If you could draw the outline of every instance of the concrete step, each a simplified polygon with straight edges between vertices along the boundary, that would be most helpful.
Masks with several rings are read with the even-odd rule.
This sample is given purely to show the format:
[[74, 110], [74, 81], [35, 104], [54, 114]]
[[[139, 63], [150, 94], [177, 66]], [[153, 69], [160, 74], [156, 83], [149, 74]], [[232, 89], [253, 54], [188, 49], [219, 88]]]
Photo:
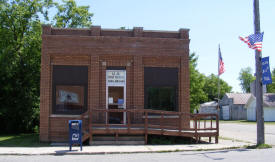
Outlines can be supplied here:
[[117, 140], [115, 136], [93, 136], [93, 140], [96, 141], [145, 141], [145, 137], [143, 136], [118, 136]]
[[143, 136], [118, 136], [117, 138], [114, 136], [108, 136], [104, 135], [100, 136], [96, 135], [98, 136], [93, 136], [93, 138], [92, 143], [90, 140], [90, 145], [144, 145], [145, 143], [145, 137]]
[[90, 142], [90, 145], [144, 145], [145, 143], [145, 141], [94, 141]]

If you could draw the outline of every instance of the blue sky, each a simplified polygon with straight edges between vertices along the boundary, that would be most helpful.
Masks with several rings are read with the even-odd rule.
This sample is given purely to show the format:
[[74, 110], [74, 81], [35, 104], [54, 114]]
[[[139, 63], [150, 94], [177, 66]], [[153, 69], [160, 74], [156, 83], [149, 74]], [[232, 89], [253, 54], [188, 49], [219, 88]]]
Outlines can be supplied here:
[[[246, 45], [237, 38], [240, 36], [247, 36], [254, 32], [253, 19], [253, 0], [139, 0], [135, 1], [127, 0], [78, 0], [78, 5], [90, 5], [90, 12], [94, 13], [92, 20], [94, 25], [99, 25], [103, 28], [116, 28], [125, 27], [131, 29], [134, 27], [142, 27], [146, 30], [178, 30], [181, 28], [190, 28], [190, 52], [194, 52], [199, 56], [198, 65], [199, 72], [209, 75], [212, 73], [217, 74], [218, 44], [220, 44], [226, 71], [220, 77], [232, 86], [234, 92], [241, 92], [238, 77], [241, 68], [250, 67], [255, 71], [255, 59], [254, 50], [249, 49]], [[275, 45], [272, 40], [275, 36], [275, 0], [260, 0], [260, 8], [261, 30], [265, 32], [263, 47], [263, 57], [270, 56], [271, 69], [275, 68]]]

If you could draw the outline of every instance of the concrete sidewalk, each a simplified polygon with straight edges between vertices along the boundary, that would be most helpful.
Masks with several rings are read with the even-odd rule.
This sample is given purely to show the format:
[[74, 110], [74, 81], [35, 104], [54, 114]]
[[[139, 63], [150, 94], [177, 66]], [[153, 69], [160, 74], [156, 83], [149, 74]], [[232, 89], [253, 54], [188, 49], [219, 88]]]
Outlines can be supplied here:
[[220, 139], [219, 144], [209, 143], [203, 144], [199, 144], [165, 145], [126, 145], [92, 146], [83, 146], [83, 150], [81, 152], [79, 146], [74, 146], [70, 152], [68, 146], [50, 147], [0, 147], [0, 155], [55, 155], [76, 154], [108, 154], [131, 153], [145, 153], [162, 152], [185, 151], [190, 151], [213, 150], [218, 150], [225, 149], [240, 148], [246, 145], [251, 145], [251, 143], [240, 142], [236, 141], [228, 140], [224, 140]]

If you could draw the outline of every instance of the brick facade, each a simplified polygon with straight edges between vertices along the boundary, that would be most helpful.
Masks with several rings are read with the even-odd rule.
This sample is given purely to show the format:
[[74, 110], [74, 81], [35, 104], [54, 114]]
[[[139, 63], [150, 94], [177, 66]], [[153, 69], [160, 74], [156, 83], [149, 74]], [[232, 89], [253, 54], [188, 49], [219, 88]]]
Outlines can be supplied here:
[[[89, 29], [59, 29], [48, 26], [43, 26], [42, 43], [41, 69], [40, 106], [40, 141], [66, 141], [68, 134], [68, 120], [79, 118], [80, 115], [58, 115], [52, 113], [52, 70], [54, 65], [86, 65], [88, 68], [88, 111], [93, 115], [93, 109], [99, 109], [106, 108], [106, 68], [109, 66], [121, 66], [126, 67], [126, 109], [144, 109], [144, 67], [169, 67], [178, 68], [178, 107], [180, 112], [189, 112], [189, 40], [188, 29], [181, 29], [177, 32], [159, 31], [147, 31], [140, 27], [136, 27], [132, 30], [117, 30], [103, 29], [99, 26], [93, 26]], [[189, 118], [183, 121], [185, 127], [189, 127]], [[171, 124], [176, 121], [170, 120]]]

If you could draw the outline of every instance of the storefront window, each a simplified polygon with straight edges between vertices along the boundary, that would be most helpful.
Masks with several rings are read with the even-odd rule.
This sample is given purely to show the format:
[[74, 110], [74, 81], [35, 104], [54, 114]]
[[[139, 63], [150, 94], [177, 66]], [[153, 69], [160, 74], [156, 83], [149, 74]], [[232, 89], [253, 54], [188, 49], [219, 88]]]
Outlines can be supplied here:
[[53, 99], [52, 113], [55, 114], [68, 114], [77, 115], [82, 113], [86, 111], [87, 109], [87, 98], [88, 68], [85, 66], [54, 66], [53, 69], [53, 95], [52, 99]]
[[148, 95], [147, 100], [147, 108], [149, 109], [160, 110], [171, 111], [175, 111], [176, 109], [176, 89], [173, 87], [148, 87], [146, 90]]
[[145, 109], [163, 110], [168, 111], [178, 111], [178, 69], [176, 68], [154, 67], [145, 67], [144, 70], [144, 93]]

